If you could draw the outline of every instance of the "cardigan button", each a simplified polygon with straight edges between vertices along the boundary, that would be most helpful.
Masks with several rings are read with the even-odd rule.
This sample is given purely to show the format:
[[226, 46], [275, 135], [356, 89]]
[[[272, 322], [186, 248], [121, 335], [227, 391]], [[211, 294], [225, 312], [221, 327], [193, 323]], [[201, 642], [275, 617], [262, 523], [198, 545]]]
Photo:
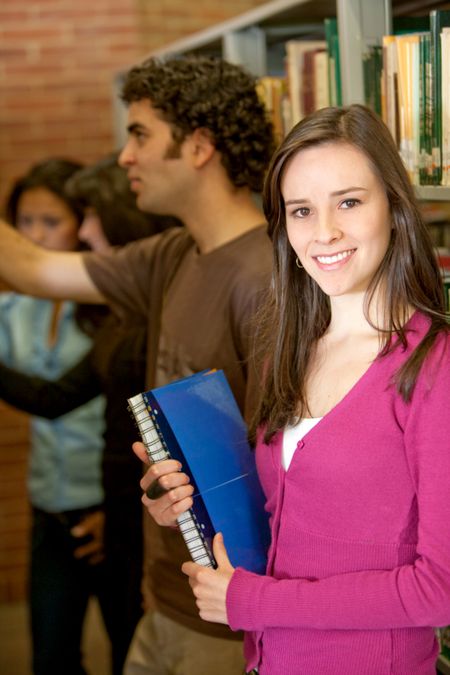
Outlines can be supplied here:
[[300, 449], [304, 447], [304, 443], [303, 439], [302, 439], [297, 442], [297, 449]]

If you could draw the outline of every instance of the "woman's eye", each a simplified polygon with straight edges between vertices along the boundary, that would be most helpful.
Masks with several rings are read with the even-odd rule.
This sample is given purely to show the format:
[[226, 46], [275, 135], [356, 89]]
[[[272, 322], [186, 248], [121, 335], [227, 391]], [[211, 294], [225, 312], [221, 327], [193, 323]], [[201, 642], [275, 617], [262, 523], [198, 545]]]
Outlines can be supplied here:
[[306, 207], [300, 207], [293, 212], [293, 216], [299, 218], [303, 218], [307, 217], [310, 213], [310, 209]]
[[44, 218], [44, 225], [50, 228], [54, 228], [57, 227], [60, 223], [61, 222], [60, 218], [48, 216]]
[[352, 199], [350, 198], [345, 200], [341, 203], [341, 207], [343, 207], [345, 209], [350, 209], [360, 203], [360, 200], [356, 199]]
[[15, 223], [17, 227], [28, 227], [32, 226], [36, 219], [34, 215], [27, 213], [25, 213], [19, 212], [16, 217], [16, 223]]

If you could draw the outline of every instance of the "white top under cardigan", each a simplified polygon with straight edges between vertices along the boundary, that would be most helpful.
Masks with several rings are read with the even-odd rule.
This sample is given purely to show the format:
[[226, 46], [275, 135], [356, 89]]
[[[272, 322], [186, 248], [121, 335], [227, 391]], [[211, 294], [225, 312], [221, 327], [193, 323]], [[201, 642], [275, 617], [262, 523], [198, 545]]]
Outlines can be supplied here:
[[323, 417], [318, 417], [316, 418], [303, 418], [294, 425], [289, 425], [284, 429], [282, 448], [282, 466], [286, 471], [289, 467], [290, 463], [297, 448], [298, 443]]

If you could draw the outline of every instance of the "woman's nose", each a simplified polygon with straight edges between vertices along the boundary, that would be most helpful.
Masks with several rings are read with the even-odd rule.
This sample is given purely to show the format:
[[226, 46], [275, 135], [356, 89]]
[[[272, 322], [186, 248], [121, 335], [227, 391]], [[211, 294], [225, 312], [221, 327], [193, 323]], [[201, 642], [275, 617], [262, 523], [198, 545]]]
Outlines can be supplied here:
[[317, 222], [316, 236], [316, 240], [327, 244], [340, 239], [342, 235], [341, 231], [332, 216], [328, 213], [320, 216]]

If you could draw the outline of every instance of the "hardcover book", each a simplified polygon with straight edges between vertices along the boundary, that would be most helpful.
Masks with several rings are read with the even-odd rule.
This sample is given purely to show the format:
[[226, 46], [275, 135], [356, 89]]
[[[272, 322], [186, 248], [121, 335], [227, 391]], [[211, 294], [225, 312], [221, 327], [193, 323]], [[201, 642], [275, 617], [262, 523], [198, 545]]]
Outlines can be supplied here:
[[334, 106], [342, 106], [342, 88], [340, 68], [340, 58], [338, 32], [337, 19], [334, 17], [324, 18], [324, 24], [327, 48], [329, 58], [328, 62], [329, 74], [329, 105]]
[[222, 532], [231, 563], [257, 573], [264, 573], [270, 537], [267, 514], [264, 509], [264, 496], [257, 476], [254, 453], [248, 444], [246, 427], [223, 371], [202, 371], [202, 372], [135, 396], [128, 400], [129, 407], [136, 421], [149, 457], [154, 463], [170, 457], [179, 461], [194, 487], [193, 506], [177, 520], [193, 561], [206, 566], [216, 567], [212, 551], [212, 539], [217, 532]]
[[430, 48], [430, 56], [431, 64], [433, 89], [432, 94], [434, 105], [434, 114], [432, 122], [432, 143], [434, 184], [438, 185], [442, 182], [443, 174], [442, 142], [443, 140], [443, 92], [447, 90], [442, 88], [442, 68], [446, 66], [446, 62], [442, 60], [441, 35], [444, 28], [450, 26], [450, 11], [440, 10], [432, 10], [429, 15], [431, 39]]

